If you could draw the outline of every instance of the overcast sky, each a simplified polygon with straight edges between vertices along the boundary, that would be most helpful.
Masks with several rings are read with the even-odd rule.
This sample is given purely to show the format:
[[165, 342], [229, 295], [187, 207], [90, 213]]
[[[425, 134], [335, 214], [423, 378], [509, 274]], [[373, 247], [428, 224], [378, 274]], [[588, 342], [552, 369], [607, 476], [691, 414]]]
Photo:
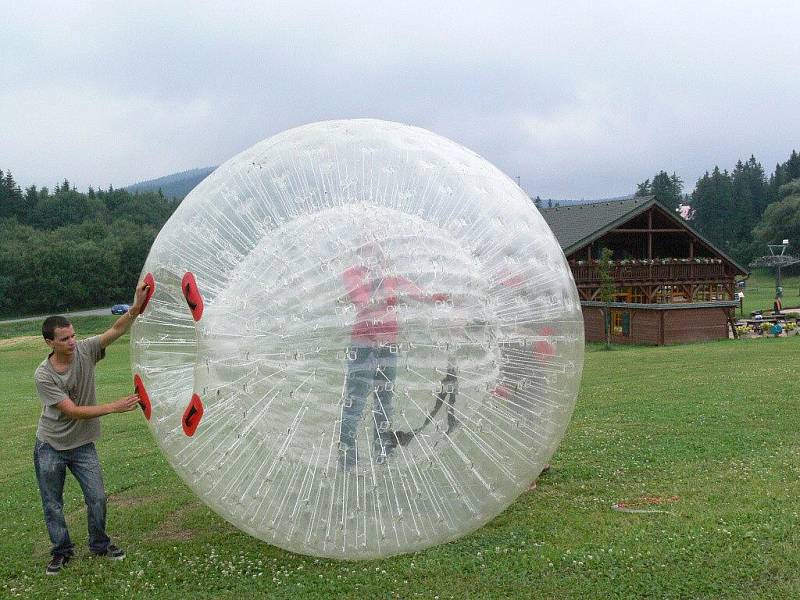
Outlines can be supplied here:
[[599, 198], [630, 194], [637, 184], [662, 169], [681, 175], [689, 191], [707, 168], [729, 168], [753, 153], [769, 172], [795, 148], [800, 150], [800, 53], [797, 32], [800, 2], [501, 2], [497, 1], [311, 2], [25, 2], [0, 0], [0, 170], [10, 170], [20, 185], [52, 186], [66, 177], [80, 189], [124, 185], [196, 167], [216, 165], [268, 136], [301, 124], [327, 119], [374, 117], [419, 125], [466, 145], [521, 182], [527, 192], [547, 198]]

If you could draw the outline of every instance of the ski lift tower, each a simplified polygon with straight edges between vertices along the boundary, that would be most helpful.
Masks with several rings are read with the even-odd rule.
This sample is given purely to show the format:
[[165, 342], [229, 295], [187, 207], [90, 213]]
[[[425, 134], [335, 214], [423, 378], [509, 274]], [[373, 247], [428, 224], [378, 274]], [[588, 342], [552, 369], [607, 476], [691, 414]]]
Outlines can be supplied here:
[[761, 257], [750, 263], [749, 267], [764, 267], [776, 269], [776, 298], [781, 298], [783, 293], [781, 273], [781, 269], [795, 264], [800, 262], [800, 258], [786, 254], [786, 250], [789, 244], [789, 239], [784, 239], [781, 244], [768, 244], [770, 255]]

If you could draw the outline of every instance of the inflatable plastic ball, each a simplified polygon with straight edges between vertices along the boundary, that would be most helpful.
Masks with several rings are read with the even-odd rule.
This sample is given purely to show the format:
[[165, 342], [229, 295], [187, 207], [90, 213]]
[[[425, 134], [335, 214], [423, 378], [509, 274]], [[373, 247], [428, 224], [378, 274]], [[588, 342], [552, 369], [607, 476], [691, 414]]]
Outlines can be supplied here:
[[188, 195], [158, 235], [143, 269], [153, 296], [132, 330], [132, 363], [135, 382], [151, 431], [174, 470], [211, 509], [245, 532], [293, 552], [346, 559], [365, 559], [413, 551], [460, 537], [500, 514], [539, 474], [563, 436], [576, 400], [583, 362], [583, 324], [576, 287], [558, 243], [526, 194], [500, 171], [468, 149], [423, 129], [375, 120], [321, 122], [286, 131], [253, 146], [219, 167]]

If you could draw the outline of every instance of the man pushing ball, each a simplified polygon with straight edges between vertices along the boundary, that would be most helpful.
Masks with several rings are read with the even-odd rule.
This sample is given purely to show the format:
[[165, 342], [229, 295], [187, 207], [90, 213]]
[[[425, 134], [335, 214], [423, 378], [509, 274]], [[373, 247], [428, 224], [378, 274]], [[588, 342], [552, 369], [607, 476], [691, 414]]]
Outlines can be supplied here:
[[135, 409], [139, 400], [138, 395], [130, 395], [109, 403], [98, 404], [96, 400], [95, 366], [105, 355], [105, 348], [126, 333], [134, 320], [142, 311], [149, 297], [150, 287], [144, 282], [137, 285], [133, 306], [102, 334], [76, 342], [73, 325], [64, 316], [50, 316], [42, 324], [42, 335], [51, 352], [35, 371], [35, 382], [42, 409], [36, 434], [34, 453], [35, 470], [43, 506], [45, 522], [52, 545], [51, 559], [46, 568], [47, 575], [57, 575], [73, 556], [74, 546], [70, 538], [63, 512], [63, 494], [66, 470], [70, 470], [81, 486], [87, 508], [89, 549], [93, 554], [116, 560], [124, 559], [126, 553], [112, 542], [106, 532], [106, 500], [101, 467], [94, 444], [101, 436], [100, 417], [107, 414], [126, 412]]

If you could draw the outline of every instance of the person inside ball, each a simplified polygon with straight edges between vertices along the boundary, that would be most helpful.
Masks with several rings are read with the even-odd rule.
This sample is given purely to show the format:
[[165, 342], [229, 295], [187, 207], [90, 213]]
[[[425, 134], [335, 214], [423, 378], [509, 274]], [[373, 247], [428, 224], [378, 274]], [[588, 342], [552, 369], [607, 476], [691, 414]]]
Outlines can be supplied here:
[[99, 416], [134, 410], [141, 399], [135, 393], [108, 403], [98, 404], [96, 400], [95, 366], [105, 355], [105, 348], [126, 333], [146, 302], [149, 289], [144, 282], [136, 287], [134, 304], [103, 334], [77, 341], [72, 323], [62, 316], [49, 316], [42, 324], [42, 335], [51, 352], [36, 370], [34, 378], [42, 409], [35, 438], [34, 465], [43, 507], [45, 522], [51, 543], [51, 559], [46, 568], [46, 575], [57, 575], [75, 553], [63, 512], [63, 494], [66, 471], [70, 470], [81, 486], [87, 509], [89, 549], [92, 554], [118, 560], [125, 558], [125, 552], [113, 543], [106, 532], [106, 499], [101, 468], [95, 445], [101, 433]]
[[373, 393], [372, 423], [373, 437], [370, 458], [378, 463], [384, 463], [398, 443], [393, 438], [391, 421], [394, 407], [394, 388], [397, 360], [399, 354], [397, 308], [401, 297], [429, 303], [443, 302], [448, 299], [447, 293], [425, 294], [418, 285], [404, 277], [391, 274], [389, 260], [378, 241], [370, 241], [358, 249], [358, 263], [344, 270], [342, 277], [347, 299], [357, 310], [351, 333], [351, 343], [346, 353], [346, 374], [340, 432], [340, 466], [347, 470], [356, 466], [360, 459], [356, 443], [357, 431], [368, 396]]

